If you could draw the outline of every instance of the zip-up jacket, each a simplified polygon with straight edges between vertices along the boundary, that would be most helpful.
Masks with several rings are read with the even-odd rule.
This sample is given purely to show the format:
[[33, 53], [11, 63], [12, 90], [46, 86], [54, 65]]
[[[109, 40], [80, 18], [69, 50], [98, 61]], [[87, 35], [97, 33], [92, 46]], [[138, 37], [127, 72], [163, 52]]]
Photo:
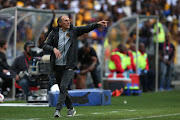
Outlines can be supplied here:
[[11, 75], [15, 78], [17, 74], [19, 74], [20, 71], [28, 71], [29, 66], [32, 65], [32, 59], [28, 60], [27, 55], [26, 57], [25, 52], [23, 52], [22, 55], [18, 56], [14, 61], [10, 68]]
[[[85, 33], [87, 33], [95, 29], [100, 26], [96, 23], [91, 23], [93, 24], [90, 24], [86, 26], [76, 27], [71, 25], [70, 27], [69, 36], [70, 37], [69, 39], [71, 42], [71, 44], [68, 51], [67, 52], [67, 59], [66, 68], [71, 69], [75, 69], [77, 68], [78, 60], [78, 51], [77, 53], [78, 47], [78, 43], [77, 38]], [[53, 29], [49, 34], [44, 44], [43, 49], [43, 50], [51, 53], [50, 62], [51, 70], [54, 71], [56, 57], [53, 51], [54, 48], [57, 48], [58, 50], [59, 33], [59, 27], [57, 27]]]

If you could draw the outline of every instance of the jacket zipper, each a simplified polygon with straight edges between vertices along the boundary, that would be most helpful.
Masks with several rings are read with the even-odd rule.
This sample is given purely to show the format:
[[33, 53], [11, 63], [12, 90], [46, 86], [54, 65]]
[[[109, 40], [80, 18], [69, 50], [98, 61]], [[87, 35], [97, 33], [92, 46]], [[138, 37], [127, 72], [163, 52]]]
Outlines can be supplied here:
[[65, 58], [65, 31], [64, 33], [64, 53], [63, 60], [63, 64], [65, 64], [64, 60]]

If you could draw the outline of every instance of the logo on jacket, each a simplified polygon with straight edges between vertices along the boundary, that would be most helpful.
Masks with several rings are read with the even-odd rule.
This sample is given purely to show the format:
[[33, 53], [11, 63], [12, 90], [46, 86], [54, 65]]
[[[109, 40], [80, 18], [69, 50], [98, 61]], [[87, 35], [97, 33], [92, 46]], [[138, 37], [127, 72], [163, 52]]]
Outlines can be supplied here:
[[66, 36], [69, 37], [69, 33], [67, 33]]

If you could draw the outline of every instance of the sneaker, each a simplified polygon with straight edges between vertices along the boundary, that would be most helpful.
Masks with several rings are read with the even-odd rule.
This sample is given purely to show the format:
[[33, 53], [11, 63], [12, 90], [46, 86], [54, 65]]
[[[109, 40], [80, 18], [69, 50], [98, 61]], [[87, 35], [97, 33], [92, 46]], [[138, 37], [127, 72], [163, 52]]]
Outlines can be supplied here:
[[75, 111], [74, 108], [73, 109], [69, 109], [68, 112], [67, 112], [69, 117], [73, 117], [76, 113], [76, 109]]
[[60, 117], [60, 112], [57, 110], [55, 110], [54, 117]]

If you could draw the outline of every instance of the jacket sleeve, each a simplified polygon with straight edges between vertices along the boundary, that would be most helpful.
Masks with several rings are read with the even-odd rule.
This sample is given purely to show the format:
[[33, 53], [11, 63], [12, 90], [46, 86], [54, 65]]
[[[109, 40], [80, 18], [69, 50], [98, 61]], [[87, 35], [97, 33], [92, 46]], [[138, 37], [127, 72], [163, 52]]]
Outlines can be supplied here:
[[146, 60], [147, 65], [146, 63], [146, 68], [144, 68], [148, 71], [149, 70], [149, 66], [148, 57]]
[[87, 33], [99, 27], [101, 25], [97, 24], [97, 21], [96, 23], [92, 23], [86, 26], [76, 27], [75, 26], [76, 32], [77, 37], [83, 35], [85, 33]]
[[133, 56], [131, 56], [131, 65], [133, 70], [136, 71], [136, 65], [135, 65]]
[[111, 60], [114, 61], [116, 67], [116, 71], [122, 73], [124, 72], [123, 67], [122, 69], [121, 61], [118, 55], [113, 55], [112, 57], [111, 55]]
[[10, 72], [13, 78], [15, 78], [18, 73], [18, 65], [17, 67], [18, 63], [18, 59], [16, 58], [13, 63], [10, 67]]
[[53, 47], [54, 39], [54, 35], [53, 31], [51, 31], [45, 41], [43, 46], [43, 50], [49, 52], [53, 52], [53, 48], [55, 47]]
[[0, 56], [0, 68], [3, 69], [9, 70], [9, 67], [11, 66], [9, 66], [5, 57], [6, 56]]
[[130, 67], [128, 65], [128, 70], [134, 70], [135, 72], [135, 68], [134, 59], [132, 54], [129, 50], [128, 52], [130, 59], [131, 62]]

